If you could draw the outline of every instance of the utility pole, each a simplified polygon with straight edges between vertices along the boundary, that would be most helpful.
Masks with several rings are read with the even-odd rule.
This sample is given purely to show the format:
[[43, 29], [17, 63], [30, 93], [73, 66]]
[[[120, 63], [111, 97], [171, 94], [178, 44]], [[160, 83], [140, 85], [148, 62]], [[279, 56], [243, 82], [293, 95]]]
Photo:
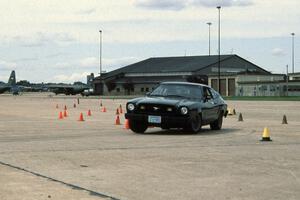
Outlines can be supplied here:
[[286, 81], [286, 96], [290, 96], [288, 94], [288, 84], [289, 80], [288, 69], [288, 65], [286, 65], [286, 74], [287, 72]]
[[100, 72], [99, 73], [101, 78], [102, 70], [102, 30], [99, 30], [100, 36], [100, 41], [99, 45], [100, 51], [99, 58]]
[[220, 45], [221, 47], [220, 42], [220, 21], [221, 19], [220, 14], [221, 6], [219, 6], [217, 7], [219, 16], [218, 25], [218, 91], [221, 95], [221, 86], [220, 71]]

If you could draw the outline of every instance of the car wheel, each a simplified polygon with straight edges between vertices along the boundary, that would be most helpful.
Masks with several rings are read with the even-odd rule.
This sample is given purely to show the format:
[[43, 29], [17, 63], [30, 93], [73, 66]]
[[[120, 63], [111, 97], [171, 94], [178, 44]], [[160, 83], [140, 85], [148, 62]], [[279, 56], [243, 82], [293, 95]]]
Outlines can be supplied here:
[[210, 128], [213, 130], [220, 130], [222, 128], [223, 118], [223, 112], [221, 112], [218, 118], [218, 119], [211, 123], [210, 124]]
[[148, 127], [147, 124], [137, 121], [131, 120], [129, 120], [129, 126], [132, 131], [136, 133], [144, 133]]
[[202, 123], [201, 116], [198, 114], [196, 114], [196, 115], [192, 117], [188, 125], [187, 129], [189, 132], [196, 133], [200, 131], [201, 129]]

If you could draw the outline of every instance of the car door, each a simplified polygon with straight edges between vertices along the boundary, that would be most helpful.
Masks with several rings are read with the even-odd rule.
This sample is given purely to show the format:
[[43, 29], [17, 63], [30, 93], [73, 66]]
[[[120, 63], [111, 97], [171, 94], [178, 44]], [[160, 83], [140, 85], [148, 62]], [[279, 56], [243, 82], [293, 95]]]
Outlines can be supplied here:
[[212, 121], [216, 121], [214, 120], [218, 119], [219, 115], [220, 105], [218, 101], [218, 95], [216, 95], [216, 91], [215, 93], [211, 88], [208, 88], [209, 92], [212, 96], [211, 102], [213, 106], [212, 105], [210, 116], [211, 114], [211, 116], [210, 120]]
[[213, 119], [213, 112], [215, 105], [215, 103], [211, 92], [208, 87], [203, 87], [203, 100], [202, 115], [202, 119], [204, 124], [210, 123]]

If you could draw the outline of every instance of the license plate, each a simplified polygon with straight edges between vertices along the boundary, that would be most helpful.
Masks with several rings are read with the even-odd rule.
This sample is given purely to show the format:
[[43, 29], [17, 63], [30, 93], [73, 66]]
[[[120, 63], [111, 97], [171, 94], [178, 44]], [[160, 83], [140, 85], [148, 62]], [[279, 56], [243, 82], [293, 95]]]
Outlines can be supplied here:
[[153, 123], [157, 124], [161, 123], [161, 116], [148, 116], [148, 121], [149, 123]]

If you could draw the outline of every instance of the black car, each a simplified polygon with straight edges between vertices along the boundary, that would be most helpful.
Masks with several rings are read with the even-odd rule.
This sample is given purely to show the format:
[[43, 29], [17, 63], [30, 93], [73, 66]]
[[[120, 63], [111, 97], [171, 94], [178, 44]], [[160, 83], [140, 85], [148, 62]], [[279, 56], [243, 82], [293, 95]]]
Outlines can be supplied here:
[[183, 82], [163, 82], [155, 89], [145, 97], [137, 98], [131, 100], [127, 102], [127, 112], [124, 117], [129, 120], [129, 126], [131, 130], [137, 133], [144, 133], [149, 126], [161, 127], [163, 129], [178, 128], [182, 128], [187, 131], [196, 133], [205, 125], [210, 125], [212, 130], [220, 130], [222, 126], [223, 116], [227, 116], [227, 106], [221, 95], [209, 86], [200, 84]]

